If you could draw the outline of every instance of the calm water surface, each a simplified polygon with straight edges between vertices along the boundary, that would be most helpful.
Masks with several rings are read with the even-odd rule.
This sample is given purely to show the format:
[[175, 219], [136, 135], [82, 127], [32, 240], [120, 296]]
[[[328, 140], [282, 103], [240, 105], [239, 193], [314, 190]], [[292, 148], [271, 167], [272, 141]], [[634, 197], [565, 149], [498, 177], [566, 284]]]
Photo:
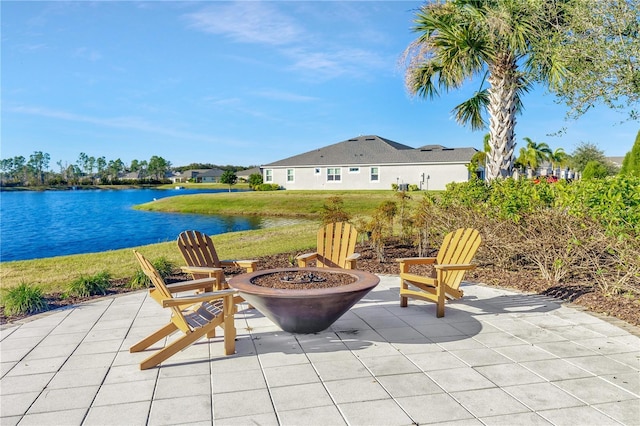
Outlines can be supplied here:
[[187, 229], [196, 229], [211, 235], [229, 232], [262, 228], [279, 224], [288, 219], [274, 219], [149, 212], [133, 210], [135, 205], [170, 196], [209, 192], [221, 192], [221, 190], [172, 190], [137, 189], [131, 190], [36, 191], [0, 192], [0, 261], [22, 260], [111, 250], [175, 240], [180, 232]]

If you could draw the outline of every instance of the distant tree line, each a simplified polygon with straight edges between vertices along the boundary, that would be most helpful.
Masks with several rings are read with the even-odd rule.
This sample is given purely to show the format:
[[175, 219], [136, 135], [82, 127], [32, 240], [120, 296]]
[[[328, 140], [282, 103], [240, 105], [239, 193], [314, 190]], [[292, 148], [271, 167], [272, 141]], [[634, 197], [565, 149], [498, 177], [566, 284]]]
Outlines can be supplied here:
[[41, 151], [36, 151], [27, 158], [23, 156], [16, 156], [5, 159], [0, 159], [0, 185], [7, 187], [12, 186], [50, 186], [103, 185], [134, 184], [158, 184], [171, 182], [166, 176], [168, 172], [173, 171], [181, 172], [191, 169], [203, 169], [216, 167], [234, 172], [246, 169], [239, 166], [217, 166], [209, 164], [198, 164], [194, 163], [187, 166], [173, 168], [170, 162], [159, 156], [153, 156], [148, 160], [133, 159], [128, 166], [119, 158], [112, 160], [107, 160], [104, 156], [98, 157], [90, 156], [82, 152], [74, 163], [60, 161], [56, 163], [57, 169], [50, 168], [50, 155]]

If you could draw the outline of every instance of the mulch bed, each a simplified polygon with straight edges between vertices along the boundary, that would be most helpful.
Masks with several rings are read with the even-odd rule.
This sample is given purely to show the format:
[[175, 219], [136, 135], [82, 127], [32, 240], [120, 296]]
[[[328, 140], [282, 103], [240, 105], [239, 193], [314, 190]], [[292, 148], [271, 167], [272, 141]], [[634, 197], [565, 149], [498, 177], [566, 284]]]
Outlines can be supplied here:
[[[634, 326], [640, 326], [640, 295], [606, 295], [597, 286], [582, 282], [571, 282], [559, 284], [551, 284], [540, 278], [535, 270], [505, 271], [481, 264], [477, 269], [468, 273], [464, 279], [471, 282], [478, 282], [488, 285], [520, 291], [526, 293], [541, 294], [568, 302], [594, 313], [616, 318]], [[358, 263], [358, 269], [378, 274], [398, 275], [399, 271], [396, 258], [417, 256], [417, 251], [415, 247], [390, 242], [385, 249], [386, 260], [379, 263], [373, 250], [363, 245], [356, 248], [361, 255]], [[276, 255], [258, 258], [258, 269], [286, 268], [296, 266], [290, 262], [298, 253], [284, 253]], [[57, 308], [79, 303], [98, 297], [62, 299], [53, 294], [48, 300], [50, 308]], [[129, 291], [124, 280], [114, 282], [107, 295], [122, 293]], [[28, 315], [8, 317], [4, 314], [4, 310], [0, 307], [0, 325], [24, 318]], [[245, 272], [241, 269], [233, 268], [225, 271], [228, 277]], [[186, 275], [177, 275], [169, 278], [168, 283], [189, 279]], [[430, 273], [425, 268], [421, 273]]]

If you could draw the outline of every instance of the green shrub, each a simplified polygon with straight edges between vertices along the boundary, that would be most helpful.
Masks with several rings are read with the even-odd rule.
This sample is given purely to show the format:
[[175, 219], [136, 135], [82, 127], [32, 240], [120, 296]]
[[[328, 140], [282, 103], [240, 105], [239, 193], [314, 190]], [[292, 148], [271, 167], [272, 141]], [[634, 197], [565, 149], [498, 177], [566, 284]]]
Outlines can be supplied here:
[[48, 306], [42, 292], [41, 288], [36, 286], [24, 283], [21, 283], [20, 285], [3, 291], [2, 298], [2, 305], [4, 306], [5, 314], [9, 316], [23, 314], [31, 314], [47, 310]]
[[[174, 264], [165, 257], [161, 257], [156, 259], [151, 262], [163, 279], [165, 279], [173, 274]], [[151, 281], [142, 270], [138, 268], [132, 277], [129, 283], [129, 287], [134, 289], [143, 288], [147, 288], [151, 286]]]
[[262, 183], [264, 184], [257, 185], [254, 189], [257, 191], [275, 191], [280, 189], [280, 187], [278, 184], [274, 184]]
[[104, 271], [91, 276], [81, 276], [69, 284], [66, 293], [69, 296], [82, 297], [86, 297], [94, 295], [105, 295], [110, 285], [109, 281], [110, 275], [108, 272]]
[[342, 198], [337, 196], [327, 198], [327, 202], [323, 204], [322, 209], [322, 220], [323, 224], [326, 224], [340, 222], [346, 222], [350, 220], [350, 216], [344, 209], [344, 202]]

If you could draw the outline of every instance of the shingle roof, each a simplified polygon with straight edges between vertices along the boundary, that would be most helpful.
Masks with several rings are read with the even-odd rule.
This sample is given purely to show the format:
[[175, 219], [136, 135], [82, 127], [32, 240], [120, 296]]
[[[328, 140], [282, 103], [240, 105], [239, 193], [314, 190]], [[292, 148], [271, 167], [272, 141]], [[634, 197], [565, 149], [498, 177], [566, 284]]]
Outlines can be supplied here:
[[403, 164], [450, 162], [468, 162], [477, 150], [473, 148], [446, 148], [440, 145], [427, 145], [420, 148], [414, 148], [374, 135], [367, 135], [354, 138], [268, 164], [264, 167], [318, 166], [329, 165], [372, 164]]

